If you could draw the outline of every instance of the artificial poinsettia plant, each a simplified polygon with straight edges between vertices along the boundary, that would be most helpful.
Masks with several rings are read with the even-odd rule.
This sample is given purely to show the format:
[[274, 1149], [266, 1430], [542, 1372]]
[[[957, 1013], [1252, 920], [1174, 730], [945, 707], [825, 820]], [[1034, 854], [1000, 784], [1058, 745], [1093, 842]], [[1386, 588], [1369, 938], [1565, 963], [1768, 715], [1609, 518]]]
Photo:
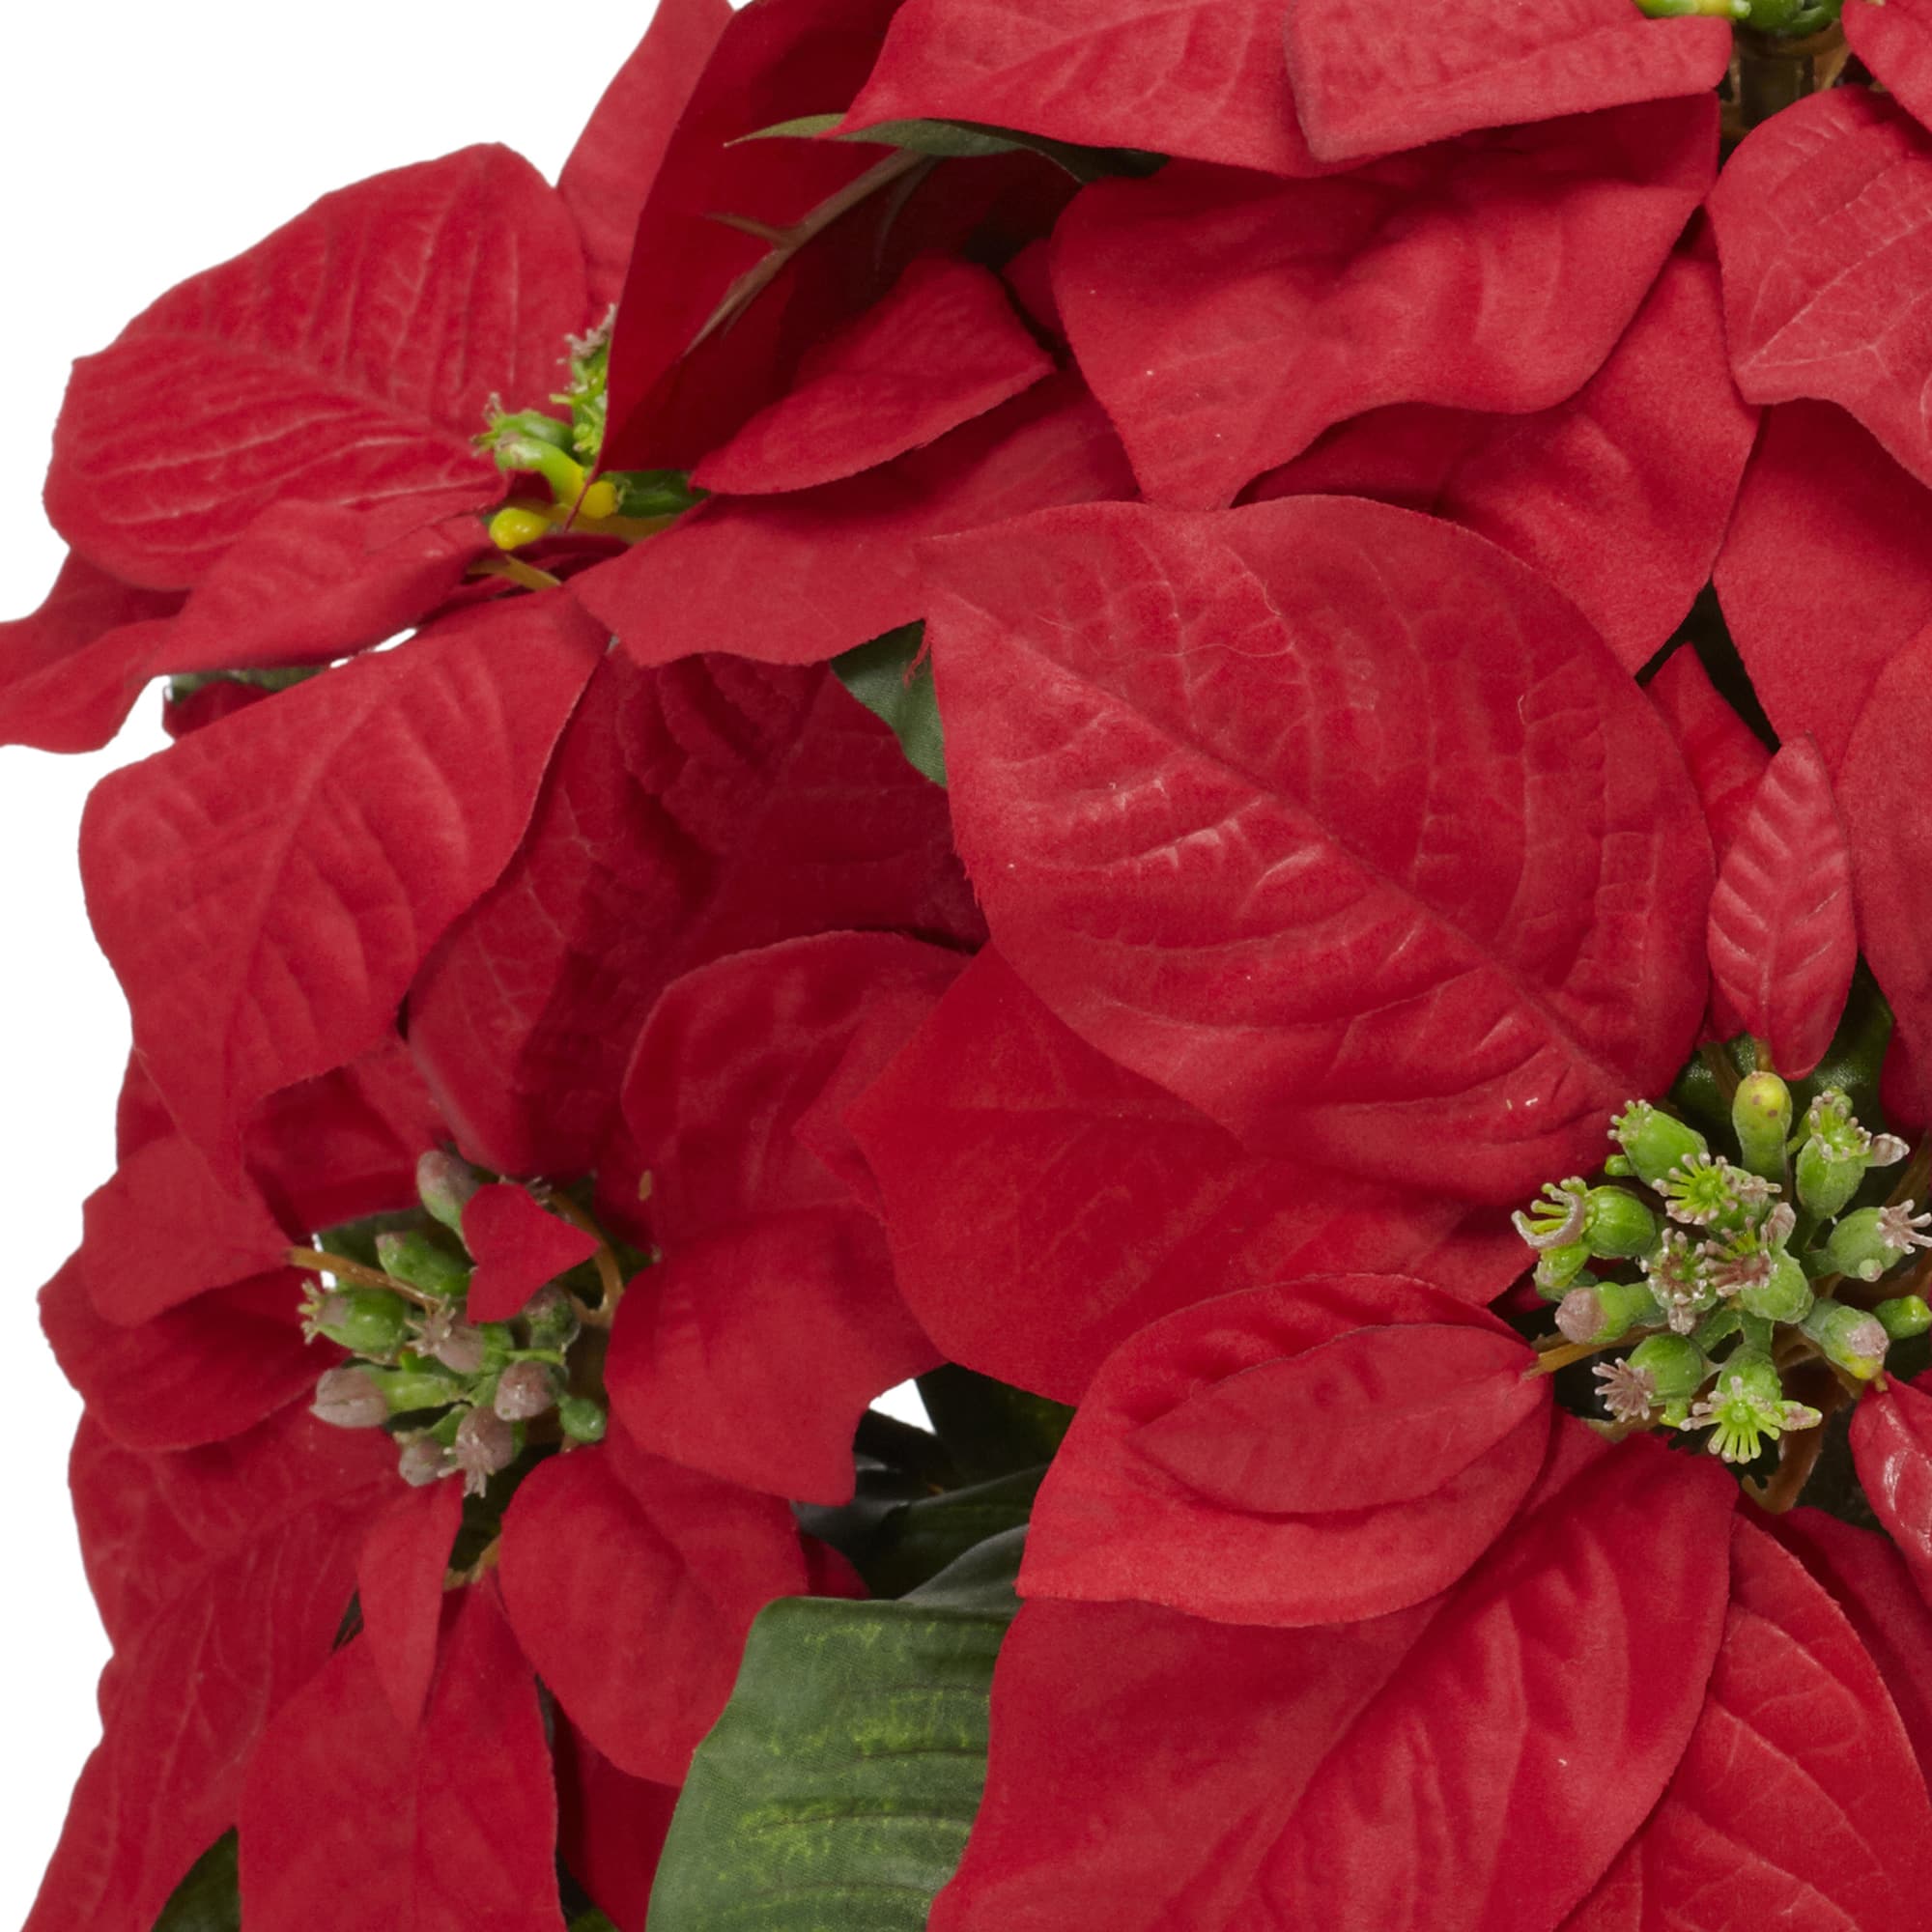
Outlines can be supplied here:
[[[1794, 1924], [1914, 1932], [1932, 1894], [1932, 9], [1921, 0], [1603, 0], [1431, 9], [1314, 0], [664, 0], [553, 186], [509, 150], [481, 147], [355, 184], [160, 298], [73, 372], [45, 495], [71, 554], [40, 611], [0, 628], [0, 729], [50, 750], [101, 745], [157, 677], [172, 747], [99, 784], [81, 835], [90, 915], [134, 1013], [118, 1159], [41, 1312], [87, 1411], [71, 1464], [84, 1553], [110, 1637], [102, 1726], [28, 1929], [964, 1932], [1626, 1932]], [[916, 1377], [929, 1428], [873, 1406]]]

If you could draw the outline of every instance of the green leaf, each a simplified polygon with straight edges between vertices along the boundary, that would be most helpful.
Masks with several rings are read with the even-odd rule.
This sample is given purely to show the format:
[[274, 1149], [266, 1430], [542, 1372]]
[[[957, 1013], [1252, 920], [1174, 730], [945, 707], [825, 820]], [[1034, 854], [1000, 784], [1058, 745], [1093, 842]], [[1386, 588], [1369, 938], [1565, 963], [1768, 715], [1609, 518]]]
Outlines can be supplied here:
[[1021, 151], [1038, 154], [1083, 184], [1110, 176], [1146, 176], [1163, 164], [1165, 156], [1141, 150], [1084, 147], [1019, 130], [961, 121], [920, 119], [882, 122], [860, 130], [832, 134], [845, 116], [836, 113], [798, 117], [741, 137], [741, 141], [777, 138], [821, 139], [827, 136], [843, 141], [893, 147], [935, 158], [983, 158]]
[[231, 1829], [203, 1854], [177, 1887], [155, 1923], [155, 1932], [240, 1932], [242, 1918], [239, 1892], [237, 1833]]
[[919, 1390], [936, 1435], [967, 1481], [980, 1482], [1050, 1462], [1071, 1423], [1072, 1408], [949, 1362], [918, 1379]]
[[861, 1471], [858, 1493], [852, 1502], [835, 1509], [802, 1506], [797, 1511], [802, 1528], [833, 1544], [855, 1565], [875, 1598], [900, 1598], [920, 1587], [988, 1538], [1026, 1524], [1045, 1468], [1043, 1464], [967, 1488], [911, 1497], [892, 1492], [890, 1472]]
[[911, 765], [941, 787], [947, 784], [943, 732], [936, 700], [929, 658], [920, 662], [923, 643], [923, 623], [917, 622], [898, 628], [832, 659], [832, 668], [854, 696], [887, 724], [899, 741]]
[[978, 1809], [985, 1774], [989, 1689], [996, 1653], [1018, 1604], [1013, 1592], [1023, 1531], [981, 1545], [920, 1591], [896, 1603], [857, 1604], [831, 1599], [788, 1598], [767, 1606], [753, 1625], [731, 1701], [695, 1756], [656, 1876], [648, 1932], [923, 1932], [933, 1896], [954, 1870]]

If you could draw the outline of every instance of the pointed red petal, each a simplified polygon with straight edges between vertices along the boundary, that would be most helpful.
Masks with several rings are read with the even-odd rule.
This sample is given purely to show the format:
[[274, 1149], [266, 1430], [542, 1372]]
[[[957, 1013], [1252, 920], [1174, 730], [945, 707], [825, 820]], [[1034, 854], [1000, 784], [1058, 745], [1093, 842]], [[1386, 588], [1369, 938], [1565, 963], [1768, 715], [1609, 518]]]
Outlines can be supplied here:
[[599, 636], [564, 599], [522, 599], [445, 621], [394, 651], [357, 660], [105, 779], [92, 795], [82, 828], [83, 868], [95, 928], [131, 1001], [136, 1043], [184, 1132], [218, 1159], [232, 1160], [240, 1120], [270, 1093], [345, 1063], [380, 1042], [427, 947], [500, 872], [525, 828], [551, 749], [597, 658]]
[[356, 1570], [357, 1596], [367, 1652], [398, 1724], [412, 1731], [420, 1720], [435, 1669], [446, 1573], [463, 1511], [462, 1485], [447, 1479], [398, 1498], [377, 1519], [361, 1548]]
[[[912, 546], [921, 538], [987, 526], [1047, 505], [1128, 497], [1136, 491], [1118, 439], [1075, 377], [1065, 376], [1039, 384], [1012, 403], [876, 471], [789, 497], [706, 503], [644, 544], [572, 580], [570, 590], [644, 665], [664, 664], [701, 646], [775, 664], [820, 663], [924, 614], [925, 599]], [[787, 586], [782, 600], [767, 594], [776, 582]]]
[[1769, 1043], [1773, 1066], [1793, 1079], [1811, 1072], [1830, 1045], [1848, 993], [1858, 953], [1848, 846], [1822, 754], [1809, 737], [1786, 743], [1771, 761], [1742, 834], [1723, 861], [1712, 900], [1708, 925], [1714, 1022], [1723, 1037], [1747, 1032]]
[[370, 1515], [394, 1492], [393, 1451], [382, 1436], [330, 1430], [292, 1409], [232, 1443], [148, 1458], [116, 1449], [84, 1423], [71, 1470], [91, 1580], [116, 1650], [101, 1682], [102, 1741], [82, 1772], [65, 1831], [28, 1922], [29, 1932], [150, 1926], [189, 1864], [235, 1821], [245, 1757], [272, 1715], [327, 1659], [353, 1587], [355, 1552]]
[[1094, 1601], [1132, 1598], [1224, 1621], [1285, 1626], [1358, 1620], [1407, 1607], [1454, 1583], [1504, 1528], [1538, 1475], [1548, 1440], [1546, 1378], [1524, 1377], [1528, 1350], [1499, 1324], [1421, 1283], [1399, 1277], [1315, 1277], [1201, 1302], [1140, 1332], [1110, 1359], [1087, 1393], [1037, 1502], [1021, 1583], [1025, 1593]]
[[1488, 1301], [1522, 1270], [1522, 1245], [1500, 1216], [1471, 1216], [1460, 1203], [1328, 1172], [1300, 1159], [1253, 1156], [1205, 1116], [1102, 1056], [1062, 1024], [990, 947], [976, 957], [906, 1049], [846, 1115], [877, 1184], [902, 1293], [950, 1359], [1065, 1403], [1078, 1401], [1106, 1355], [1144, 1324], [1211, 1294], [1323, 1268], [1422, 1272], [1470, 1301]]
[[1932, 1777], [1932, 1610], [1915, 1587], [1910, 1571], [1893, 1543], [1880, 1532], [1860, 1528], [1814, 1508], [1798, 1508], [1770, 1520], [1773, 1531], [1833, 1597], [1875, 1664], [1912, 1742], [1921, 1772]]
[[645, 1923], [652, 1883], [679, 1793], [675, 1786], [634, 1777], [613, 1766], [560, 1713], [555, 1722], [554, 1752], [559, 1816], [558, 1854], [570, 1874], [621, 1932], [640, 1932]]
[[181, 606], [178, 594], [141, 589], [122, 582], [75, 554], [69, 554], [45, 599], [32, 615], [0, 623], [0, 744], [21, 744], [59, 753], [97, 750], [114, 737], [154, 668], [156, 652], [168, 631], [160, 622]]
[[63, 1372], [86, 1403], [90, 1417], [121, 1445], [137, 1451], [190, 1448], [243, 1433], [312, 1388], [333, 1354], [303, 1344], [298, 1314], [308, 1278], [285, 1267], [203, 1293], [133, 1328], [104, 1320], [93, 1305], [76, 1254], [40, 1292], [41, 1321]]
[[522, 1186], [497, 1183], [480, 1189], [463, 1208], [463, 1237], [477, 1264], [468, 1295], [468, 1313], [472, 1321], [507, 1321], [515, 1317], [538, 1289], [597, 1254], [600, 1244], [594, 1235], [541, 1208]]
[[1703, 1710], [1667, 1791], [1632, 1843], [1562, 1932], [1640, 1932], [1663, 1922], [1687, 1932], [1740, 1932], [1777, 1921], [1856, 1927], [1861, 1932], [1912, 1932], [1922, 1923], [1932, 1815], [1922, 1777], [1878, 1672], [1840, 1613], [1795, 1559], [1741, 1515], [1734, 1522], [1732, 1601]]
[[251, 1932], [362, 1932], [379, 1925], [396, 1932], [526, 1932], [561, 1922], [554, 1867], [556, 1809], [543, 1719], [534, 1684], [490, 1589], [473, 1586], [450, 1604], [435, 1684], [420, 1726], [398, 1727], [365, 1643], [351, 1644], [275, 1717], [250, 1760], [240, 1820], [242, 1902]]
[[594, 322], [617, 298], [624, 281], [639, 213], [682, 113], [723, 32], [733, 16], [727, 0], [659, 0], [641, 41], [608, 85], [558, 175], [557, 194], [574, 217], [583, 248], [590, 318]]
[[1659, 719], [1568, 604], [1494, 548], [1445, 524], [1351, 498], [1304, 498], [1201, 517], [1120, 505], [1060, 511], [928, 550], [935, 675], [947, 730], [955, 838], [1005, 956], [1065, 1022], [1104, 1052], [1203, 1109], [1258, 1151], [1285, 1151], [1478, 1200], [1506, 1201], [1596, 1153], [1605, 1111], [1669, 1083], [1700, 1017], [1710, 858], [1697, 803]]
[[[1716, 265], [1680, 248], [1604, 365], [1573, 398], [1528, 415], [1478, 415], [1402, 404], [1341, 423], [1302, 457], [1260, 480], [1249, 500], [1316, 493], [1368, 495], [1448, 519], [1481, 534], [1552, 580], [1591, 620], [1628, 670], [1638, 670], [1666, 642], [1710, 575], [1752, 441], [1756, 415], [1737, 395], [1725, 359]], [[1625, 559], [1639, 554], [1642, 570], [1628, 569]]]
[[275, 1093], [257, 1109], [242, 1130], [248, 1171], [285, 1224], [311, 1234], [375, 1212], [398, 1210], [417, 1206], [415, 1167], [418, 1156], [448, 1135], [404, 1044], [392, 1036], [358, 1060]]
[[1797, 401], [1768, 411], [1713, 577], [1724, 616], [1769, 720], [1782, 739], [1810, 732], [1836, 775], [1862, 706], [1884, 668], [1932, 618], [1932, 495], [1901, 470], [1853, 419], [1832, 405]]
[[624, 1772], [656, 1781], [681, 1784], [693, 1750], [727, 1700], [751, 1621], [767, 1601], [806, 1589], [806, 1569], [793, 1519], [784, 1504], [640, 1454], [614, 1425], [598, 1450], [554, 1457], [526, 1477], [506, 1512], [498, 1571], [511, 1622], [536, 1671], [584, 1736]]
[[1932, 1604], [1932, 1394], [1893, 1379], [1885, 1390], [1869, 1390], [1861, 1397], [1853, 1419], [1851, 1439], [1861, 1482], [1882, 1523], [1891, 1535], [1927, 1602]]
[[884, 298], [854, 323], [809, 352], [789, 391], [756, 414], [692, 472], [693, 484], [709, 492], [767, 494], [804, 489], [844, 478], [924, 445], [1012, 397], [1052, 372], [1053, 364], [1012, 308], [997, 276], [969, 263], [928, 254], [916, 261]]
[[1932, 952], [1922, 912], [1924, 881], [1932, 875], [1932, 823], [1924, 810], [1921, 776], [1932, 756], [1932, 628], [1884, 668], [1867, 701], [1840, 768], [1836, 791], [1851, 848], [1859, 934], [1865, 956], [1894, 1012], [1898, 1037], [1915, 1068], [1932, 1067]]
[[1921, 483], [1932, 483], [1932, 431], [1922, 410], [1922, 393], [1932, 374], [1932, 349], [1897, 292], [1918, 283], [1932, 256], [1932, 227], [1925, 213], [1932, 172], [1932, 137], [1889, 99], [1853, 86], [1811, 96], [1754, 128], [1727, 164], [1709, 203], [1723, 268], [1726, 324], [1734, 374], [1747, 399], [1770, 404], [1807, 396], [1840, 403]]
[[470, 444], [491, 391], [533, 402], [554, 386], [557, 355], [585, 313], [582, 255], [568, 212], [528, 163], [502, 147], [474, 147], [441, 159], [379, 175], [331, 194], [240, 256], [182, 284], [134, 319], [106, 352], [79, 360], [62, 409], [46, 493], [48, 516], [78, 549], [130, 582], [165, 588], [195, 584], [268, 502], [285, 497], [359, 509], [411, 494], [491, 487], [492, 466]]
[[493, 476], [474, 485], [359, 509], [308, 501], [272, 503], [249, 524], [202, 578], [167, 632], [157, 660], [170, 671], [322, 664], [392, 638], [434, 611], [459, 586], [470, 562], [494, 552], [481, 514], [503, 497], [501, 478]]
[[1920, 123], [1932, 122], [1932, 15], [1922, 0], [1847, 0], [1841, 15], [1846, 38], [1854, 52], [1885, 89], [1897, 98]]
[[[803, 116], [837, 110], [851, 99], [876, 53], [879, 36], [899, 0], [818, 0], [818, 4], [743, 9], [726, 24], [678, 121], [639, 218], [611, 349], [605, 464], [619, 468], [687, 467], [771, 395], [786, 372], [775, 350], [778, 311], [771, 300], [754, 303], [739, 327], [711, 332], [696, 357], [686, 355], [741, 275], [764, 259], [768, 243], [716, 219], [722, 213], [749, 217], [781, 229], [878, 164], [887, 152], [869, 144], [744, 137]], [[694, 391], [700, 398], [696, 426], [677, 420]]]
[[178, 1134], [169, 1134], [133, 1153], [83, 1205], [84, 1240], [80, 1255], [95, 1306], [107, 1320], [126, 1324], [140, 1323], [203, 1293], [277, 1266], [291, 1239], [251, 1183], [223, 1186], [200, 1152]]
[[1148, 181], [1103, 181], [1080, 194], [1056, 233], [1054, 286], [1081, 371], [1109, 412], [1150, 497], [1193, 507], [1225, 505], [1259, 473], [1300, 453], [1329, 425], [1383, 405], [1413, 401], [1508, 413], [1548, 409], [1571, 396], [1597, 371], [1638, 308], [1714, 175], [1716, 99], [1655, 103], [1480, 138], [1326, 180], [1293, 182], [1177, 162]]
[[799, 1135], [800, 1123], [833, 1083], [863, 1086], [913, 1033], [962, 965], [959, 955], [889, 934], [831, 934], [735, 955], [676, 981], [654, 1009], [626, 1079], [626, 1109], [639, 1159], [651, 1177], [650, 1219], [666, 1259], [633, 1281], [613, 1331], [607, 1374], [613, 1406], [640, 1448], [794, 1499], [840, 1503], [853, 1493], [852, 1432], [873, 1397], [938, 1363], [938, 1352], [898, 1295], [883, 1233]]
[[970, 942], [983, 931], [952, 849], [945, 795], [909, 767], [892, 734], [823, 670], [763, 668], [714, 655], [645, 672], [616, 654], [603, 661], [559, 747], [526, 840], [500, 881], [433, 952], [410, 992], [410, 1048], [435, 1087], [464, 1149], [502, 1173], [571, 1176], [597, 1165], [613, 1122], [626, 1062], [651, 1006], [669, 980], [716, 956], [827, 927], [906, 927]]
[[1724, 76], [1732, 53], [1728, 22], [1710, 19], [1647, 20], [1621, 0], [1579, 0], [1563, 8], [1524, 9], [1504, 0], [1477, 0], [1448, 15], [1394, 16], [1371, 0], [1336, 0], [1336, 4], [1289, 6], [1285, 13], [1288, 59], [1298, 115], [1312, 150], [1326, 159], [1350, 159], [1413, 147], [1456, 133], [1713, 90]]
[[1719, 863], [1742, 833], [1771, 754], [1763, 743], [1714, 686], [1692, 648], [1676, 649], [1649, 684], [1647, 692], [1674, 737], [1700, 800]]
[[1118, 1932], [1165, 1932], [1176, 1925], [1320, 1925], [1327, 1932], [1546, 1932], [1605, 1868], [1664, 1786], [1693, 1726], [1722, 1623], [1726, 1578], [1723, 1529], [1736, 1488], [1721, 1472], [1636, 1441], [1609, 1450], [1566, 1418], [1539, 1488], [1501, 1541], [1453, 1590], [1415, 1608], [1343, 1628], [1282, 1631], [1216, 1624], [1137, 1605], [1028, 1602], [996, 1668], [989, 1786], [963, 1864], [932, 1913], [932, 1932], [991, 1932], [994, 1927], [1105, 1924]]
[[1156, 148], [1167, 155], [1299, 176], [1319, 171], [1295, 117], [1283, 52], [1284, 0], [911, 0], [895, 14], [877, 63], [841, 127], [847, 130], [902, 119], [938, 118], [1015, 128], [1093, 147]]

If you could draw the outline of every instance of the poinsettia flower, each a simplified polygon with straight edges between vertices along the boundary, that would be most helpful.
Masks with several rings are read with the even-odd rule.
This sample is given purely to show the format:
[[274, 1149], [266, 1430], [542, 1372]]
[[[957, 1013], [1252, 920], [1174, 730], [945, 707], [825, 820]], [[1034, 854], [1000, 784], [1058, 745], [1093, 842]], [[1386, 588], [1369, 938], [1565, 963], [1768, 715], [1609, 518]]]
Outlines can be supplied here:
[[928, 547], [931, 638], [956, 840], [1005, 959], [1058, 1016], [1097, 1050], [1203, 1111], [1254, 1152], [1293, 1155], [1465, 1200], [1505, 1202], [1595, 1156], [1605, 1113], [1675, 1076], [1704, 1006], [1703, 929], [1711, 879], [1708, 838], [1690, 783], [1661, 722], [1571, 605], [1494, 547], [1447, 524], [1353, 498], [1309, 497], [1200, 516], [1124, 505], [1056, 511]]
[[642, 1448], [780, 1496], [824, 1503], [848, 1501], [853, 1492], [852, 1431], [876, 1395], [938, 1364], [940, 1354], [899, 1295], [883, 1231], [844, 1179], [855, 1157], [838, 1147], [845, 1102], [870, 1083], [959, 973], [962, 956], [894, 934], [829, 934], [738, 954], [682, 978], [663, 995], [639, 1037], [624, 1085], [630, 1158], [648, 1179], [647, 1219], [662, 1259], [633, 1281], [614, 1320], [606, 1375], [614, 1411]]
[[623, 247], [681, 101], [722, 22], [717, 0], [668, 5], [586, 127], [554, 189], [509, 149], [485, 146], [373, 177], [331, 194], [234, 260], [184, 281], [131, 322], [112, 346], [78, 362], [56, 431], [46, 505], [74, 553], [43, 610], [0, 630], [0, 731], [55, 750], [91, 749], [112, 736], [143, 683], [156, 672], [324, 662], [378, 642], [437, 611], [490, 544], [480, 514], [502, 498], [502, 477], [473, 443], [492, 393], [537, 404], [553, 390], [566, 339], [597, 325], [611, 298]]
[[1762, 742], [1715, 687], [1692, 647], [1674, 650], [1645, 689], [1673, 735], [1699, 799], [1719, 863], [1742, 833], [1771, 754]]

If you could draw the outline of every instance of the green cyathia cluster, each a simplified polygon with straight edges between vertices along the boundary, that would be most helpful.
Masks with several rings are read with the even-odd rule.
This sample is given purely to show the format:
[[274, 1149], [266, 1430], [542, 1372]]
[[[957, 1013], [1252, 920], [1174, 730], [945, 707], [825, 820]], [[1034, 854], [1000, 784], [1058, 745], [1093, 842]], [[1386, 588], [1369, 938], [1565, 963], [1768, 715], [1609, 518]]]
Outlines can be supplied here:
[[1913, 1212], [1913, 1202], [1852, 1208], [1867, 1173], [1905, 1158], [1905, 1143], [1861, 1126], [1844, 1093], [1829, 1088], [1813, 1100], [1794, 1133], [1791, 1092], [1775, 1073], [1759, 1071], [1741, 1080], [1731, 1109], [1738, 1159], [1713, 1151], [1703, 1132], [1643, 1101], [1631, 1103], [1610, 1126], [1616, 1148], [1598, 1185], [1577, 1178], [1549, 1185], [1515, 1225], [1537, 1255], [1534, 1278], [1567, 1340], [1588, 1350], [1634, 1342], [1629, 1353], [1596, 1368], [1608, 1412], [1617, 1422], [1712, 1431], [1709, 1448], [1729, 1463], [1748, 1462], [1784, 1432], [1817, 1426], [1821, 1411], [1786, 1398], [1779, 1364], [1819, 1357], [1844, 1376], [1864, 1382], [1880, 1374], [1889, 1342], [1932, 1327], [1932, 1314], [1918, 1295], [1898, 1295], [1866, 1308], [1833, 1293], [1848, 1284], [1872, 1285], [1916, 1247], [1932, 1247], [1931, 1215]]
[[605, 1433], [606, 1411], [594, 1397], [572, 1387], [568, 1355], [582, 1327], [579, 1303], [555, 1282], [537, 1292], [514, 1321], [470, 1323], [465, 1306], [473, 1267], [462, 1237], [462, 1208], [487, 1177], [450, 1154], [424, 1154], [417, 1171], [418, 1193], [435, 1225], [386, 1232], [376, 1236], [376, 1256], [392, 1286], [341, 1285], [315, 1293], [304, 1307], [306, 1333], [335, 1341], [354, 1358], [320, 1378], [313, 1409], [321, 1420], [346, 1428], [386, 1427], [399, 1444], [399, 1472], [418, 1487], [458, 1472], [472, 1495], [522, 1454], [531, 1426], [552, 1415], [565, 1439], [593, 1443]]

